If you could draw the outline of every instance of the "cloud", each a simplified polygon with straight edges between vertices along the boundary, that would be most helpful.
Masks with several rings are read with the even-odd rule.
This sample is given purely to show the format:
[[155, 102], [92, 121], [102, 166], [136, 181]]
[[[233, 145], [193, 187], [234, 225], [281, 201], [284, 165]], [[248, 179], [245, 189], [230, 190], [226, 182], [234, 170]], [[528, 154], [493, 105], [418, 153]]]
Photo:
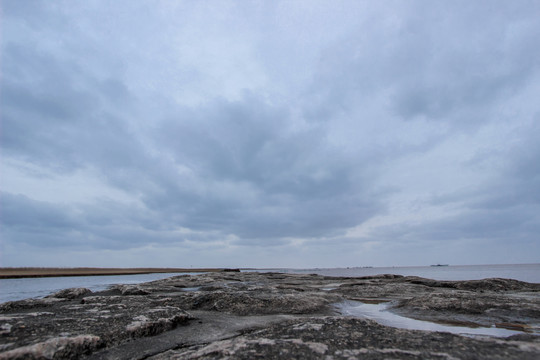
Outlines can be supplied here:
[[[387, 2], [379, 4], [343, 1], [330, 7], [324, 2], [297, 3], [277, 2], [239, 6], [233, 2], [209, 3], [123, 2], [60, 3], [3, 1], [0, 93], [2, 164], [6, 187], [2, 194], [2, 233], [11, 254], [21, 249], [88, 251], [124, 251], [135, 259], [143, 247], [158, 254], [172, 248], [197, 255], [199, 264], [211, 265], [223, 253], [255, 266], [263, 250], [292, 261], [287, 251], [310, 254], [307, 263], [343, 264], [338, 253], [348, 253], [347, 260], [361, 259], [375, 265], [398, 257], [421, 243], [427, 248], [467, 242], [469, 250], [492, 240], [501, 244], [515, 242], [523, 249], [532, 244], [538, 228], [538, 125], [538, 64], [536, 4], [528, 2], [428, 3]], [[411, 250], [410, 263], [422, 262], [422, 256]]]

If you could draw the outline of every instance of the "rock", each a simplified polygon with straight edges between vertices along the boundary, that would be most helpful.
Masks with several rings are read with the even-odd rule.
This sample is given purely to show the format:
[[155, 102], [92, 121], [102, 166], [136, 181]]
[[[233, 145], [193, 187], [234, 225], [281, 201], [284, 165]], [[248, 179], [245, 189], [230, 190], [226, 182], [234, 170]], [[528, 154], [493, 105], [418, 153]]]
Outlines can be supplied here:
[[338, 301], [337, 297], [333, 295], [322, 295], [311, 293], [287, 294], [282, 294], [278, 296], [273, 296], [263, 292], [242, 292], [244, 291], [232, 292], [217, 291], [213, 292], [207, 292], [194, 296], [191, 303], [187, 305], [187, 309], [212, 310], [240, 315], [277, 314], [308, 314], [323, 311], [333, 300]]
[[11, 331], [12, 325], [8, 323], [6, 323], [0, 326], [0, 335], [8, 335]]
[[135, 285], [117, 285], [112, 288], [112, 290], [119, 290], [122, 295], [147, 295], [150, 293], [139, 286]]
[[29, 299], [14, 301], [7, 302], [0, 304], [0, 313], [16, 310], [43, 308], [53, 306], [58, 303], [66, 301], [68, 299], [54, 298], [44, 298], [42, 299]]
[[50, 295], [46, 296], [46, 298], [52, 298], [69, 299], [73, 299], [80, 298], [84, 296], [92, 293], [92, 291], [86, 288], [70, 288], [68, 289], [64, 289]]
[[485, 291], [507, 291], [518, 290], [522, 291], [526, 290], [535, 291], [540, 291], [540, 284], [533, 284], [511, 279], [492, 278], [479, 280], [457, 281], [440, 281], [411, 276], [405, 278], [406, 281], [415, 284], [419, 284], [431, 287], [451, 288], [452, 289], [466, 290], [478, 292]]
[[507, 359], [537, 359], [540, 352], [540, 343], [536, 341], [531, 343], [515, 340], [473, 339], [447, 333], [430, 333], [398, 329], [383, 326], [369, 320], [339, 317], [319, 317], [293, 320], [280, 323], [230, 339], [214, 342], [207, 345], [195, 346], [168, 351], [150, 358], [154, 360], [175, 359], [250, 359], [259, 358], [281, 360], [285, 358], [296, 359]]
[[[171, 317], [159, 317], [155, 319], [152, 319], [144, 315], [137, 316], [133, 319], [134, 321], [126, 326], [126, 331], [129, 336], [133, 338], [136, 338], [155, 335], [172, 329], [180, 324], [184, 324], [193, 319], [191, 315], [179, 309]], [[154, 314], [160, 309], [154, 309], [148, 313], [150, 314]]]
[[46, 343], [51, 336], [58, 337], [62, 335], [76, 336], [90, 334], [97, 336], [101, 339], [103, 346], [110, 347], [141, 337], [151, 336], [173, 329], [177, 326], [186, 324], [194, 317], [178, 307], [164, 305], [162, 299], [152, 299], [147, 296], [90, 296], [79, 300], [75, 299], [59, 303], [57, 307], [49, 307], [47, 312], [32, 313], [12, 311], [0, 318], [4, 320], [3, 329], [9, 329], [9, 334], [5, 337], [0, 338], [0, 343], [10, 343], [3, 349], [10, 350], [40, 343]]
[[37, 359], [78, 359], [82, 355], [91, 353], [103, 345], [99, 337], [91, 335], [81, 335], [74, 337], [59, 337], [35, 344], [21, 347], [4, 353], [0, 353], [0, 360]]
[[426, 320], [469, 322], [492, 327], [498, 323], [526, 323], [534, 319], [540, 319], [540, 302], [537, 296], [506, 296], [495, 293], [478, 293], [467, 291], [454, 291], [452, 292], [435, 292], [424, 295], [419, 295], [413, 298], [400, 300], [393, 308], [395, 312], [419, 319]]
[[[469, 358], [518, 359], [539, 358], [539, 352], [540, 294], [539, 285], [504, 279], [492, 279], [469, 281], [441, 281], [412, 277], [385, 275], [355, 278], [297, 274], [242, 272], [235, 271], [192, 275], [184, 275], [137, 285], [119, 285], [107, 290], [93, 293], [83, 288], [66, 289], [42, 299], [31, 299], [0, 304], [0, 359], [33, 358], [113, 358], [117, 359], [150, 358], [160, 359], [215, 358], [332, 358], [336, 359], [357, 358], [377, 359], [392, 358]], [[452, 334], [396, 329], [363, 319], [341, 316], [334, 304], [350, 300], [375, 303], [390, 301], [392, 312], [418, 319], [440, 322], [503, 327], [523, 332], [509, 338], [471, 338]]]

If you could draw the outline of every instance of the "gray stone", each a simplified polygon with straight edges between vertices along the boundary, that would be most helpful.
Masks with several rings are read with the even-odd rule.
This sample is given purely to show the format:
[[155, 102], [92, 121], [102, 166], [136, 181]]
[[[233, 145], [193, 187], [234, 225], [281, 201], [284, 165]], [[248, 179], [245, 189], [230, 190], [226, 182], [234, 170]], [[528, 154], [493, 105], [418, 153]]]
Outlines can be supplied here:
[[92, 293], [92, 291], [86, 288], [71, 288], [62, 290], [47, 296], [46, 298], [72, 299], [81, 298]]
[[159, 354], [149, 359], [155, 360], [174, 359], [282, 359], [428, 359], [537, 359], [540, 352], [540, 345], [538, 341], [526, 342], [512, 339], [498, 340], [487, 338], [472, 339], [447, 333], [431, 333], [398, 329], [383, 326], [369, 320], [339, 317], [319, 317], [293, 320], [272, 325], [267, 328], [232, 338], [203, 345], [173, 350]]
[[91, 353], [103, 345], [99, 337], [92, 335], [80, 335], [73, 337], [59, 337], [50, 339], [46, 341], [17, 348], [6, 352], [0, 353], [0, 360], [8, 359], [12, 360], [27, 359], [79, 359], [82, 355]]
[[[469, 281], [439, 281], [414, 277], [387, 275], [353, 278], [298, 274], [222, 272], [192, 276], [184, 275], [137, 285], [119, 285], [105, 291], [92, 293], [82, 288], [63, 290], [43, 299], [31, 299], [0, 304], [0, 359], [37, 358], [141, 359], [242, 358], [326, 358], [330, 359], [441, 358], [531, 359], [540, 357], [538, 329], [540, 322], [540, 285], [504, 279], [492, 279]], [[417, 319], [471, 326], [498, 326], [520, 331], [520, 335], [508, 338], [468, 337], [453, 334], [399, 329], [386, 326], [364, 319], [341, 316], [332, 304], [352, 300], [369, 303], [390, 302], [392, 312]]]
[[146, 295], [150, 293], [148, 291], [143, 289], [137, 285], [118, 285], [114, 287], [113, 286], [112, 290], [119, 290], [122, 295]]

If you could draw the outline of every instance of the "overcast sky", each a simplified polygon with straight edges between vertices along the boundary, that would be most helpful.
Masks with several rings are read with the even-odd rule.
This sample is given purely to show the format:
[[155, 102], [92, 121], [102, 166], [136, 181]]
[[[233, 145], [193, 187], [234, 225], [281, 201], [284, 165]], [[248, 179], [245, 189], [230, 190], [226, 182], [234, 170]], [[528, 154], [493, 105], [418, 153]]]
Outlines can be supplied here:
[[71, 1], [0, 0], [1, 8], [1, 208], [1, 266], [321, 267], [515, 263], [540, 262], [540, 1], [273, 1]]

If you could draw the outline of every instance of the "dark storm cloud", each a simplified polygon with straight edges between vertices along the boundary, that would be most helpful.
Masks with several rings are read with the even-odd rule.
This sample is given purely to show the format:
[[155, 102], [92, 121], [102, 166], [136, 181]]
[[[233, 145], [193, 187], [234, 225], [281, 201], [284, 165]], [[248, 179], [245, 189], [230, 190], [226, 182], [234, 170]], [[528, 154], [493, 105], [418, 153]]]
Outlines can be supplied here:
[[63, 229], [76, 227], [77, 221], [65, 211], [58, 206], [56, 206], [42, 202], [32, 200], [23, 195], [15, 195], [1, 192], [2, 202], [2, 216], [3, 224], [9, 227], [18, 227], [27, 229], [38, 232], [44, 230], [44, 228], [57, 229]]
[[28, 245], [41, 248], [111, 249], [127, 249], [151, 243], [158, 243], [162, 244], [173, 243], [179, 244], [187, 239], [198, 241], [212, 241], [217, 240], [215, 236], [194, 233], [179, 235], [176, 226], [170, 226], [166, 219], [162, 220], [161, 215], [136, 206], [127, 206], [109, 201], [103, 201], [98, 204], [89, 205], [85, 204], [66, 205], [33, 200], [23, 195], [18, 195], [2, 192], [0, 198], [2, 205], [2, 220], [3, 228], [2, 232], [7, 239], [14, 237], [19, 245]]
[[195, 176], [199, 176], [218, 182], [236, 183], [241, 187], [249, 188], [258, 196], [267, 196], [270, 202], [264, 201], [262, 203], [288, 206], [287, 202], [308, 201], [312, 199], [331, 199], [336, 196], [350, 194], [353, 188], [360, 189], [363, 185], [358, 178], [354, 178], [357, 170], [346, 156], [326, 142], [324, 128], [313, 126], [300, 130], [290, 130], [293, 121], [286, 108], [271, 107], [255, 97], [251, 96], [236, 103], [222, 102], [211, 103], [207, 108], [191, 111], [179, 111], [179, 115], [162, 123], [156, 137], [163, 151], [167, 151], [176, 165], [181, 166]]
[[[353, 162], [325, 141], [326, 128], [322, 125], [310, 125], [298, 130], [290, 129], [294, 124], [288, 105], [269, 105], [257, 95], [248, 93], [239, 101], [216, 100], [199, 107], [179, 107], [162, 99], [162, 114], [148, 115], [155, 129], [145, 134], [145, 145], [124, 125], [131, 120], [127, 114], [114, 115], [114, 107], [128, 108], [146, 100], [132, 97], [120, 80], [99, 81], [74, 62], [59, 58], [56, 54], [20, 44], [8, 44], [3, 51], [5, 78], [2, 82], [2, 103], [4, 110], [4, 147], [12, 156], [67, 172], [82, 166], [99, 169], [109, 184], [139, 196], [148, 208], [160, 214], [163, 221], [199, 230], [215, 230], [255, 239], [282, 236], [316, 236], [338, 232], [370, 217], [380, 208], [379, 202], [368, 194], [369, 181], [356, 171], [362, 166], [365, 172], [372, 165]], [[152, 156], [146, 146], [158, 149]], [[110, 233], [114, 239], [118, 234]]]
[[[497, 161], [502, 171], [487, 182], [469, 184], [468, 190], [432, 197], [430, 204], [436, 206], [450, 206], [450, 209], [460, 209], [458, 213], [452, 210], [446, 216], [431, 220], [406, 222], [376, 229], [371, 237], [391, 242], [449, 242], [453, 240], [485, 240], [506, 243], [517, 252], [526, 252], [527, 247], [538, 248], [537, 234], [540, 229], [540, 167], [537, 160], [540, 156], [540, 147], [537, 140], [540, 135], [540, 128], [536, 120], [532, 126], [526, 128], [526, 133], [519, 134], [520, 141], [512, 145], [508, 151], [485, 155], [484, 161]], [[478, 159], [467, 166], [480, 167]]]
[[531, 231], [539, 228], [538, 223], [537, 209], [518, 208], [510, 210], [487, 209], [478, 211], [464, 211], [459, 214], [432, 221], [425, 221], [421, 224], [415, 223], [405, 224], [381, 229], [373, 234], [377, 238], [392, 242], [403, 242], [416, 241], [429, 243], [436, 242], [445, 242], [464, 239], [471, 240], [501, 240], [520, 243], [524, 240], [534, 242], [536, 238]]
[[1, 85], [0, 107], [2, 105], [2, 145], [6, 153], [32, 162], [67, 170], [87, 165], [87, 161], [98, 162], [129, 163], [129, 158], [134, 149], [124, 124], [111, 110], [112, 106], [124, 103], [129, 96], [123, 84], [117, 80], [109, 79], [103, 81], [88, 78], [88, 74], [75, 63], [59, 59], [52, 54], [44, 54], [28, 45], [13, 45], [8, 43], [2, 53], [3, 75]]
[[539, 9], [537, 3], [531, 2], [525, 7], [523, 3], [479, 2], [463, 4], [436, 2], [418, 2], [410, 6], [397, 6], [397, 11], [403, 11], [405, 16], [392, 18], [385, 7], [373, 23], [368, 34], [356, 29], [324, 51], [308, 100], [314, 100], [315, 109], [309, 109], [309, 117], [331, 119], [333, 113], [346, 110], [365, 101], [370, 101], [377, 92], [386, 92], [390, 100], [389, 106], [397, 116], [407, 119], [422, 117], [429, 120], [441, 120], [460, 123], [459, 127], [466, 129], [468, 124], [488, 121], [493, 115], [489, 111], [497, 102], [511, 97], [531, 80], [538, 71], [539, 49], [536, 45], [540, 30], [534, 23]]
[[[485, 12], [479, 20], [477, 9], [464, 9], [464, 15], [461, 11], [458, 18], [454, 9], [443, 8], [433, 12], [436, 16], [428, 15], [424, 30], [415, 28], [411, 25], [406, 27], [405, 40], [398, 51], [403, 54], [410, 54], [410, 44], [421, 44], [424, 48], [412, 53], [415, 58], [405, 69], [407, 76], [398, 85], [394, 96], [395, 108], [398, 114], [406, 118], [422, 116], [432, 119], [439, 119], [455, 115], [451, 120], [458, 121], [473, 122], [488, 120], [469, 111], [486, 111], [498, 101], [512, 96], [530, 79], [532, 74], [538, 71], [535, 61], [540, 55], [535, 39], [540, 35], [539, 30], [533, 26], [533, 15], [523, 8], [515, 8], [510, 4], [508, 11], [517, 17], [521, 17], [519, 21], [511, 21], [497, 9], [487, 4], [478, 7]], [[456, 23], [461, 25], [456, 29]]]
[[[2, 103], [4, 107], [4, 147], [8, 153], [34, 163], [66, 171], [88, 166], [100, 170], [109, 184], [138, 195], [149, 208], [161, 214], [162, 221], [169, 221], [198, 230], [215, 230], [255, 239], [282, 236], [316, 236], [338, 232], [370, 217], [381, 206], [368, 192], [369, 180], [356, 173], [358, 167], [370, 168], [369, 164], [355, 164], [325, 141], [325, 128], [316, 125], [300, 130], [289, 130], [293, 120], [287, 107], [271, 106], [252, 94], [237, 102], [218, 100], [198, 108], [186, 108], [164, 105], [170, 109], [163, 120], [156, 118], [157, 130], [148, 134], [147, 142], [160, 151], [152, 156], [124, 124], [130, 118], [113, 115], [112, 103], [130, 104], [129, 93], [119, 81], [110, 80], [105, 82], [87, 81], [83, 70], [55, 60], [52, 55], [40, 55], [34, 50], [22, 47], [7, 46], [4, 53], [6, 68], [10, 70], [2, 84]], [[111, 238], [118, 238], [119, 234], [111, 231]], [[182, 167], [186, 172], [175, 171], [175, 167]], [[21, 78], [22, 68], [27, 75]]]
[[502, 211], [515, 210], [519, 216], [519, 208], [535, 207], [540, 209], [540, 166], [537, 160], [540, 156], [540, 145], [538, 141], [540, 134], [540, 114], [536, 114], [532, 119], [532, 125], [520, 130], [518, 142], [510, 142], [500, 145], [501, 149], [508, 148], [503, 151], [495, 151], [490, 154], [486, 154], [472, 162], [468, 163], [464, 167], [481, 170], [486, 162], [495, 161], [499, 163], [500, 173], [492, 177], [489, 183], [471, 184], [468, 191], [447, 194], [432, 198], [432, 204], [439, 205], [461, 203], [466, 208], [470, 210]]
[[[358, 167], [352, 167], [349, 159], [325, 142], [324, 132], [317, 128], [295, 131], [288, 129], [291, 120], [287, 110], [269, 106], [255, 97], [251, 96], [234, 103], [219, 101], [195, 112], [181, 108], [177, 116], [163, 122], [157, 131], [155, 137], [163, 157], [172, 159], [163, 170], [156, 170], [154, 174], [168, 172], [167, 176], [155, 180], [160, 190], [147, 193], [145, 197], [146, 204], [156, 211], [164, 210], [182, 219], [183, 223], [197, 229], [216, 229], [251, 238], [283, 236], [313, 236], [338, 231], [372, 215], [380, 205], [376, 199], [369, 196], [369, 182], [356, 175]], [[179, 173], [170, 172], [175, 167], [180, 169]], [[359, 191], [363, 196], [353, 195]]]
[[[59, 191], [54, 202], [36, 180], [29, 185], [12, 186], [2, 193], [3, 239], [16, 249], [18, 242], [42, 248], [68, 246], [83, 249], [135, 249], [150, 244], [175, 244], [189, 251], [194, 245], [221, 242], [221, 246], [321, 248], [317, 259], [325, 258], [324, 246], [338, 250], [378, 241], [393, 244], [452, 242], [458, 239], [517, 239], [528, 245], [537, 233], [540, 196], [538, 112], [533, 105], [540, 56], [537, 2], [384, 2], [376, 6], [351, 2], [342, 10], [333, 7], [331, 14], [311, 6], [309, 14], [289, 3], [220, 9], [203, 2], [191, 5], [144, 2], [95, 3], [3, 1], [0, 101], [2, 120], [1, 145], [6, 164], [30, 179], [37, 179], [29, 169], [41, 169], [50, 183], [84, 172], [94, 174], [96, 190], [110, 189], [122, 194], [121, 199], [110, 199], [103, 195], [77, 202]], [[502, 144], [482, 132], [488, 127], [494, 134], [514, 130], [515, 142]], [[408, 209], [421, 208], [412, 222]]]

